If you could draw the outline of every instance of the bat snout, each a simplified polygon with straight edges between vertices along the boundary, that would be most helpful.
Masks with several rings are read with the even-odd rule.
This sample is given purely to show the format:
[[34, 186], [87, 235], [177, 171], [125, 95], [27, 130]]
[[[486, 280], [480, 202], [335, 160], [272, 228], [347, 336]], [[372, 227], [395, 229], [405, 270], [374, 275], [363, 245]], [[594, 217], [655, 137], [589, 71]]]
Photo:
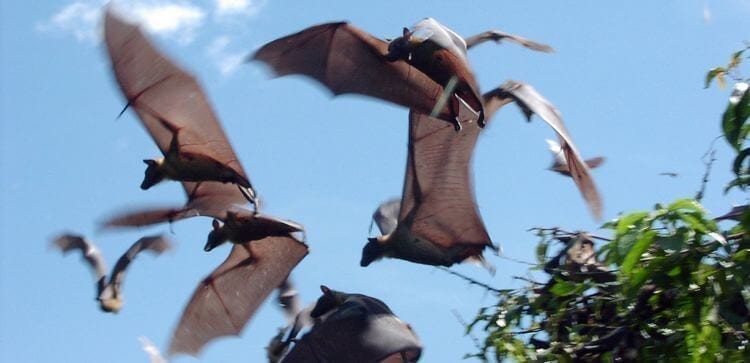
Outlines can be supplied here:
[[374, 261], [382, 257], [384, 252], [382, 246], [378, 243], [377, 238], [372, 237], [368, 239], [368, 243], [363, 247], [362, 256], [360, 263], [360, 267], [366, 267]]

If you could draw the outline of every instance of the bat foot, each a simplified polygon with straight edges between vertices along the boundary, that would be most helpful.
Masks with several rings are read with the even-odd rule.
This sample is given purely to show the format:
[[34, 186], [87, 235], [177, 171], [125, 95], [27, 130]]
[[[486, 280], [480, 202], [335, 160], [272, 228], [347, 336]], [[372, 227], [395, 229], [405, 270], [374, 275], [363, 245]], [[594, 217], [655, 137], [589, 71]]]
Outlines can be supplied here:
[[462, 129], [462, 125], [460, 121], [456, 120], [453, 123], [454, 129], [456, 132], [460, 132]]

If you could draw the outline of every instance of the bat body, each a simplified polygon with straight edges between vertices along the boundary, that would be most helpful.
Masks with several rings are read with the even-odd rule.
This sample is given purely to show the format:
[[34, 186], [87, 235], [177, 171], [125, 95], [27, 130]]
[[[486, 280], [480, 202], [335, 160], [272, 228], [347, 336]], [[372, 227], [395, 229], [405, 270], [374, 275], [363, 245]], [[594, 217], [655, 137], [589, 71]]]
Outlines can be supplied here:
[[209, 234], [207, 242], [204, 248], [207, 252], [220, 245], [228, 241], [235, 243], [244, 243], [247, 241], [259, 240], [271, 236], [277, 236], [277, 237], [290, 235], [295, 232], [303, 232], [305, 227], [294, 222], [279, 219], [257, 213], [251, 213], [247, 212], [241, 213], [229, 211], [222, 226], [216, 219], [213, 222], [213, 229]]
[[[530, 85], [515, 81], [506, 81], [502, 86], [484, 94], [485, 109], [488, 117], [505, 105], [512, 102], [516, 103], [529, 121], [534, 114], [538, 115], [544, 121], [555, 131], [558, 137], [562, 157], [567, 163], [567, 172], [573, 180], [581, 193], [595, 219], [601, 219], [602, 201], [586, 162], [581, 157], [567, 129], [557, 108]], [[592, 163], [598, 165], [596, 161], [592, 159]]]
[[53, 240], [53, 244], [65, 254], [74, 250], [80, 250], [87, 264], [93, 269], [97, 285], [97, 299], [102, 311], [117, 313], [122, 307], [123, 303], [121, 291], [126, 269], [141, 251], [149, 251], [157, 255], [170, 248], [171, 244], [168, 240], [161, 236], [144, 237], [135, 242], [118, 260], [112, 271], [108, 283], [106, 279], [106, 266], [105, 261], [96, 247], [82, 236], [68, 234], [59, 236]]
[[[482, 260], [482, 251], [487, 247], [493, 247], [476, 205], [470, 173], [470, 162], [481, 128], [468, 128], [457, 134], [445, 123], [436, 122], [430, 116], [413, 111], [409, 114], [409, 142], [404, 187], [398, 215], [394, 216], [392, 202], [386, 202], [375, 214], [381, 214], [385, 230], [381, 229], [384, 235], [369, 239], [363, 250], [360, 265], [365, 266], [382, 257], [392, 257], [422, 264], [448, 266], [469, 258]], [[388, 233], [391, 225], [396, 218], [396, 229]]]
[[[553, 155], [553, 163], [548, 169], [569, 177], [571, 176], [570, 168], [564, 152], [561, 147], [560, 144], [552, 140], [546, 139], [550, 151]], [[590, 170], [601, 165], [605, 161], [605, 157], [597, 157], [585, 160], [585, 163]]]
[[429, 76], [406, 62], [396, 61], [391, 62], [387, 59], [389, 43], [373, 36], [345, 22], [337, 22], [314, 26], [270, 42], [263, 46], [251, 57], [255, 60], [261, 61], [270, 66], [277, 76], [293, 74], [305, 75], [319, 82], [335, 95], [352, 93], [368, 96], [391, 102], [435, 117], [453, 123], [464, 115], [458, 115], [461, 110], [438, 104], [443, 94], [443, 87]]
[[[411, 30], [404, 28], [402, 36], [392, 40], [389, 44], [386, 58], [390, 61], [405, 61], [424, 73], [433, 80], [444, 87], [450, 98], [448, 104], [453, 114], [460, 114], [460, 108], [468, 106], [479, 126], [484, 126], [484, 116], [483, 105], [475, 78], [470, 68], [466, 55], [467, 46], [465, 41], [457, 34], [450, 29], [431, 18], [426, 18], [415, 25]], [[454, 125], [458, 131], [461, 127], [461, 119], [455, 118]]]
[[419, 339], [409, 325], [400, 320], [382, 300], [360, 294], [351, 294], [335, 291], [322, 286], [323, 295], [319, 298], [311, 314], [318, 316], [312, 329], [296, 342], [282, 362], [416, 362], [421, 355], [422, 346]]
[[308, 253], [307, 245], [291, 236], [273, 236], [240, 244], [234, 244], [230, 253], [226, 260], [208, 276], [200, 282], [184, 310], [170, 343], [169, 354], [184, 353], [196, 356], [209, 341], [222, 336], [239, 335], [246, 324], [257, 309], [270, 294], [275, 289], [285, 281], [292, 270]]
[[192, 75], [185, 71], [156, 49], [136, 26], [120, 19], [108, 8], [104, 20], [105, 40], [115, 76], [129, 107], [133, 108], [144, 126], [156, 143], [164, 157], [159, 159], [143, 160], [147, 167], [141, 188], [146, 189], [166, 179], [188, 182], [211, 181], [236, 184], [249, 202], [255, 203], [256, 195], [213, 110], [201, 87]]

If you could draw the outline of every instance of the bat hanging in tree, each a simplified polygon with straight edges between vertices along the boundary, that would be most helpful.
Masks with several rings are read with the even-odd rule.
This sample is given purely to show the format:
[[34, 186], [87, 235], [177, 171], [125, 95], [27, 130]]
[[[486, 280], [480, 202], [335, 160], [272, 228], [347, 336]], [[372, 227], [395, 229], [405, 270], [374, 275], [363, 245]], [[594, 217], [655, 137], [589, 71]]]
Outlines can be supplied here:
[[415, 362], [421, 357], [422, 345], [410, 325], [400, 320], [385, 303], [378, 299], [366, 295], [344, 293], [321, 286], [323, 295], [318, 299], [310, 315], [316, 320], [311, 330], [295, 342], [287, 355], [283, 358], [282, 362]]
[[127, 23], [114, 14], [111, 7], [107, 7], [104, 23], [106, 45], [116, 79], [127, 101], [127, 107], [133, 108], [144, 126], [156, 143], [163, 155], [161, 159], [144, 160], [147, 166], [141, 188], [146, 189], [166, 179], [188, 182], [212, 181], [236, 184], [245, 198], [252, 203], [256, 204], [256, 194], [225, 134], [205, 94], [195, 78], [157, 50], [145, 37], [136, 25]]
[[80, 235], [65, 234], [55, 238], [52, 243], [65, 254], [78, 249], [87, 263], [94, 273], [97, 289], [97, 299], [103, 312], [117, 313], [122, 308], [123, 300], [121, 291], [126, 269], [135, 257], [142, 251], [149, 251], [157, 255], [172, 247], [170, 241], [162, 236], [144, 237], [135, 242], [118, 260], [111, 273], [109, 281], [107, 281], [105, 261], [96, 246]]
[[257, 309], [270, 293], [285, 281], [292, 270], [308, 253], [307, 245], [288, 234], [287, 236], [274, 236], [239, 244], [234, 244], [228, 258], [207, 277], [200, 282], [187, 305], [173, 334], [169, 348], [169, 355], [181, 353], [197, 355], [209, 341], [222, 336], [239, 335], [246, 324]]

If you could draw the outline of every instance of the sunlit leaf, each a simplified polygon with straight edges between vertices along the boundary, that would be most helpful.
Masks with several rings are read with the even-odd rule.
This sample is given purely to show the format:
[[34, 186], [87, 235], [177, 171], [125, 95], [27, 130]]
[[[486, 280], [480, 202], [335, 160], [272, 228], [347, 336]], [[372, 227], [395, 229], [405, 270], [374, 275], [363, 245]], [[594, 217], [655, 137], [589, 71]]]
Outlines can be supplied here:
[[[706, 75], [705, 80], [704, 88], [708, 88], [713, 80], [718, 77], [722, 79], [724, 74], [726, 73], [726, 69], [723, 67], [716, 67], [709, 70]], [[720, 87], [724, 87], [721, 84], [720, 82]]]
[[630, 251], [626, 256], [621, 266], [621, 271], [626, 274], [630, 274], [632, 270], [637, 263], [640, 259], [643, 253], [650, 247], [653, 242], [656, 235], [655, 231], [650, 230], [645, 232], [642, 236], [633, 246]]

